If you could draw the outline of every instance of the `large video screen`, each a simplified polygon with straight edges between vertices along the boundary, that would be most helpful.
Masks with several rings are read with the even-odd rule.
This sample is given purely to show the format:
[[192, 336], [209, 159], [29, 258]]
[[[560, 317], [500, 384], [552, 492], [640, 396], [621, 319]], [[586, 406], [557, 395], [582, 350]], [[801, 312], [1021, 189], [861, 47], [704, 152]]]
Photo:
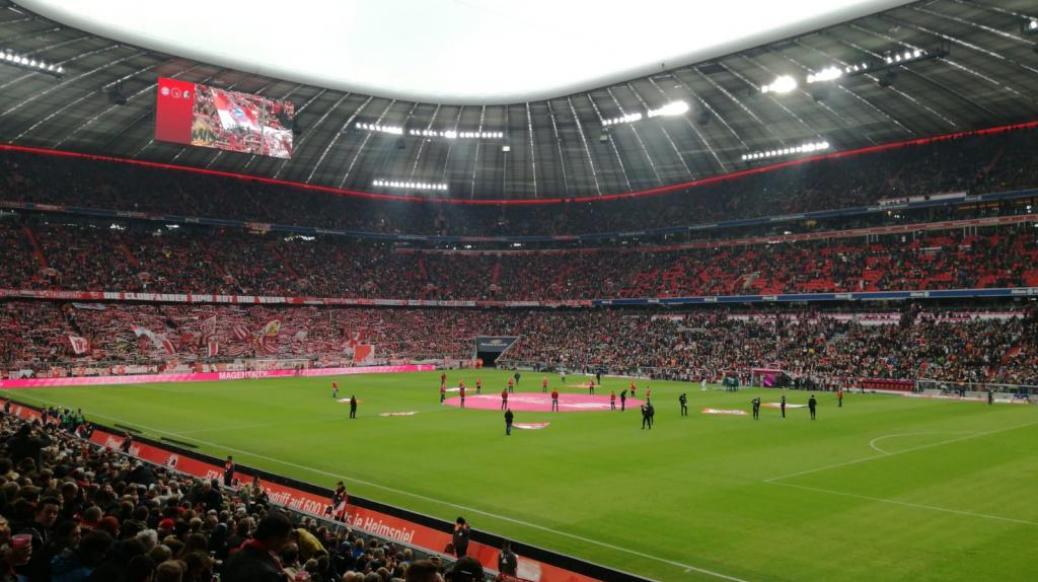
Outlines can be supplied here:
[[159, 78], [158, 85], [155, 140], [289, 159], [292, 155], [294, 104], [288, 101], [273, 100], [254, 95], [221, 89], [170, 78]]

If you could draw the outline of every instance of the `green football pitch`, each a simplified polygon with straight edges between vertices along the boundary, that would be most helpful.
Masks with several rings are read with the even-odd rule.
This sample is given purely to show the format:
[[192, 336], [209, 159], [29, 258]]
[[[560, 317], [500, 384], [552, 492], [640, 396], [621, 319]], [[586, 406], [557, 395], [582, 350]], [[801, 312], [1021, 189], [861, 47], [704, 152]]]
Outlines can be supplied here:
[[[190, 441], [215, 457], [233, 453], [238, 462], [325, 486], [345, 479], [351, 493], [450, 520], [463, 514], [474, 527], [655, 579], [831, 580], [1033, 580], [1038, 529], [1038, 407], [903, 398], [898, 396], [850, 393], [840, 409], [833, 394], [819, 394], [818, 420], [811, 422], [806, 408], [791, 409], [782, 420], [777, 409], [763, 408], [761, 417], [705, 415], [704, 408], [749, 410], [751, 397], [777, 402], [778, 390], [701, 391], [699, 385], [652, 382], [657, 426], [641, 431], [639, 412], [517, 413], [516, 422], [551, 422], [544, 430], [515, 431], [506, 438], [501, 413], [440, 406], [438, 373], [339, 377], [340, 398], [356, 394], [360, 402], [358, 419], [347, 421], [348, 407], [331, 398], [330, 377], [105, 387], [14, 390], [6, 393], [26, 403], [81, 407], [91, 420], [135, 426], [148, 434]], [[462, 378], [470, 388], [481, 375], [486, 392], [499, 393], [507, 377], [503, 371], [451, 371], [450, 385]], [[541, 375], [527, 372], [516, 392], [539, 392]], [[688, 392], [690, 417], [679, 417], [677, 396]], [[627, 379], [606, 378], [603, 393], [626, 386]], [[549, 381], [564, 392], [585, 392], [552, 376]], [[790, 404], [805, 404], [807, 393], [787, 392]], [[416, 411], [414, 416], [382, 416], [378, 413]]]

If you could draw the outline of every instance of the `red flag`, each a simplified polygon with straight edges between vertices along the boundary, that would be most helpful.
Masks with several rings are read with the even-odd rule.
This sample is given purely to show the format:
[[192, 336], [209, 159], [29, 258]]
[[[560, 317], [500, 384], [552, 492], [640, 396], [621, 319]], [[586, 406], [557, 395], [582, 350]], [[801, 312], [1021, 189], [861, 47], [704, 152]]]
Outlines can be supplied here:
[[249, 332], [243, 325], [239, 324], [235, 324], [232, 329], [232, 333], [236, 339], [243, 341], [249, 338], [251, 334]]
[[89, 341], [80, 336], [69, 334], [68, 337], [73, 353], [77, 355], [83, 355], [89, 351]]

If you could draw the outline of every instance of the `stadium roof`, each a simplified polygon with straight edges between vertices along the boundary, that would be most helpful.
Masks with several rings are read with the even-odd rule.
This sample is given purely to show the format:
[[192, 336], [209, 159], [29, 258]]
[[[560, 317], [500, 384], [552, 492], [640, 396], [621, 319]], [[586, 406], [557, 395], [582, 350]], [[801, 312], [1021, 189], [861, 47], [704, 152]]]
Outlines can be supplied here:
[[421, 102], [480, 105], [535, 101], [572, 94], [741, 50], [811, 31], [908, 2], [904, 0], [827, 0], [690, 2], [686, 0], [646, 0], [635, 5], [623, 0], [600, 0], [591, 5], [583, 2], [480, 0], [294, 0], [290, 10], [271, 11], [254, 2], [197, 0], [146, 3], [139, 0], [18, 0], [22, 6], [67, 25], [138, 46], [239, 70], [326, 88]]
[[[0, 141], [184, 165], [367, 191], [408, 192], [374, 185], [377, 180], [447, 183], [450, 191], [429, 196], [503, 199], [595, 195], [651, 189], [803, 155], [792, 150], [805, 144], [828, 144], [830, 150], [845, 150], [1038, 118], [1038, 56], [1030, 18], [1038, 15], [1034, 0], [933, 0], [902, 6], [811, 32], [560, 97], [498, 105], [451, 105], [351, 92], [258, 75], [119, 42], [41, 17], [10, 1], [0, 0], [0, 48], [65, 68], [61, 77], [0, 61]], [[290, 161], [157, 142], [153, 139], [156, 80], [160, 75], [293, 101], [298, 110], [295, 155]], [[463, 139], [411, 135], [411, 131], [502, 132], [503, 138]], [[649, 112], [681, 100], [689, 105], [688, 112], [650, 117]], [[404, 128], [403, 136], [358, 128], [369, 123]], [[837, 68], [841, 78], [807, 84], [808, 75], [832, 76]], [[468, 51], [493, 51], [498, 47], [460, 45]]]

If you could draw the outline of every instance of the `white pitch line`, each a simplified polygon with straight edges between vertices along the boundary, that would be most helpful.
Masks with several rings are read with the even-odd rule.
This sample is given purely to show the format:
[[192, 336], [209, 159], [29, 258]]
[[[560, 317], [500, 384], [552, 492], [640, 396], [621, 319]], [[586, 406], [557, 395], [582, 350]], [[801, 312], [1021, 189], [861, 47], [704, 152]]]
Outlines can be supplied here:
[[1027, 423], [990, 431], [979, 432], [964, 436], [910, 448], [891, 453], [870, 456], [824, 466], [769, 478], [762, 481], [769, 483], [790, 478], [842, 467], [891, 457], [972, 439], [1038, 425], [1038, 421]]
[[918, 432], [899, 433], [883, 435], [872, 439], [869, 443], [869, 447], [885, 455], [891, 455], [891, 453], [875, 445], [880, 441], [891, 438], [922, 435], [943, 434], [975, 434], [975, 431], [922, 431]]
[[[748, 582], [747, 580], [706, 569], [656, 556], [635, 550], [571, 533], [554, 529], [541, 525], [434, 498], [369, 481], [326, 471], [271, 457], [250, 451], [226, 446], [222, 444], [209, 442], [198, 439], [190, 439], [202, 444], [304, 470], [334, 478], [341, 479], [398, 494], [459, 509], [471, 513], [478, 514], [530, 528], [577, 540], [586, 543], [671, 565], [683, 569], [687, 572], [693, 571], [698, 573], [733, 582]], [[184, 437], [181, 433], [163, 430], [103, 414], [90, 413], [94, 416], [125, 424], [134, 425], [156, 433], [177, 437]], [[31, 398], [47, 403], [56, 404], [60, 403], [33, 396]]]
[[[176, 432], [180, 436], [197, 434], [206, 432], [221, 431], [227, 432], [250, 429], [261, 428], [273, 428], [291, 426], [302, 424], [326, 423], [339, 422], [349, 422], [346, 416], [342, 415], [337, 415], [333, 417], [323, 417], [314, 419], [302, 420], [295, 422], [271, 422], [259, 424], [253, 424], [224, 427], [207, 427], [199, 429], [193, 429]], [[446, 410], [443, 408], [438, 407], [416, 411], [420, 413], [425, 414]]]
[[781, 482], [769, 481], [773, 485], [795, 488], [809, 491], [860, 499], [889, 504], [953, 514], [1034, 526], [1038, 526], [1038, 522], [990, 514], [974, 512], [924, 504], [920, 504], [892, 499], [875, 497], [846, 492]]

